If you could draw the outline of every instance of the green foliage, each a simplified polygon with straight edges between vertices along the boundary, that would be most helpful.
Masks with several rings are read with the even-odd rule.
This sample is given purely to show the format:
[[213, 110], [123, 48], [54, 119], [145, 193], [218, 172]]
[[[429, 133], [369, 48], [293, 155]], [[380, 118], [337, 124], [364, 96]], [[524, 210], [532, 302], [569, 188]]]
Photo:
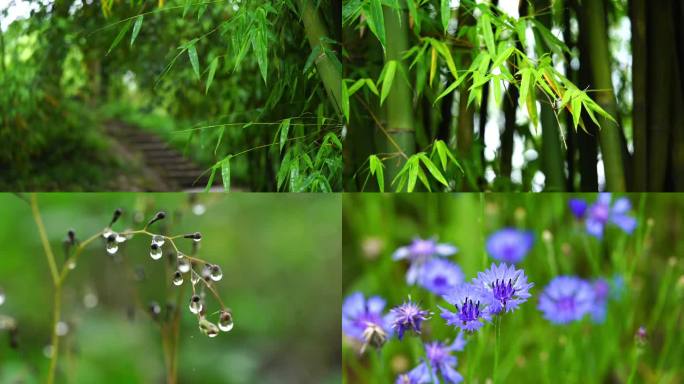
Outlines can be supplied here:
[[[484, 163], [476, 148], [483, 148], [482, 136], [474, 145], [458, 143], [460, 137], [455, 133], [466, 128], [454, 126], [448, 119], [460, 122], [461, 116], [455, 116], [455, 100], [466, 96], [467, 111], [459, 110], [458, 114], [469, 113], [463, 118], [473, 120], [473, 113], [485, 118], [489, 104], [500, 109], [516, 88], [516, 100], [510, 100], [526, 112], [525, 121], [517, 130], [535, 149], [539, 144], [536, 133], [539, 122], [538, 104], [551, 105], [558, 121], [563, 121], [566, 113], [571, 115], [572, 129], [587, 131], [583, 120], [588, 116], [594, 124], [599, 125], [598, 115], [615, 124], [615, 119], [591, 98], [591, 91], [581, 89], [558, 69], [564, 57], [574, 52], [534, 16], [515, 18], [487, 2], [461, 1], [459, 6], [452, 9], [450, 1], [432, 0], [407, 0], [405, 9], [394, 1], [366, 1], [349, 1], [342, 9], [346, 51], [345, 78], [343, 82], [343, 110], [353, 136], [359, 140], [348, 145], [359, 147], [349, 163], [350, 173], [358, 175], [370, 155], [379, 155], [389, 147], [394, 147], [392, 134], [395, 130], [412, 128], [417, 148], [403, 148], [401, 166], [388, 176], [399, 189], [413, 191], [418, 179], [428, 189], [457, 190], [465, 188], [491, 188], [497, 185], [483, 185], [482, 171], [488, 166], [498, 169], [498, 163]], [[415, 110], [413, 127], [381, 127], [393, 112], [386, 102], [395, 82], [408, 81], [412, 92], [410, 101]], [[448, 153], [466, 164], [464, 168], [466, 175], [456, 173], [449, 175], [438, 173], [425, 161], [429, 147], [437, 139], [450, 149], [442, 148], [442, 153]], [[386, 47], [401, 40], [404, 36], [385, 36], [384, 17], [391, 11], [406, 16], [408, 23], [402, 23], [399, 34], [405, 33], [409, 43], [400, 60], [386, 57]], [[346, 187], [350, 190], [362, 188], [361, 180], [351, 180]], [[448, 28], [451, 20], [458, 14], [458, 28], [454, 31]], [[527, 36], [530, 30], [537, 32], [534, 43]], [[369, 138], [373, 138], [374, 144], [361, 144]], [[540, 48], [542, 43], [549, 48], [549, 53]], [[379, 94], [371, 89], [371, 85], [380, 88]], [[372, 37], [363, 33], [366, 28], [372, 32]], [[539, 53], [531, 54], [532, 43]], [[360, 92], [367, 85], [370, 92]], [[368, 126], [377, 128], [375, 134]]]

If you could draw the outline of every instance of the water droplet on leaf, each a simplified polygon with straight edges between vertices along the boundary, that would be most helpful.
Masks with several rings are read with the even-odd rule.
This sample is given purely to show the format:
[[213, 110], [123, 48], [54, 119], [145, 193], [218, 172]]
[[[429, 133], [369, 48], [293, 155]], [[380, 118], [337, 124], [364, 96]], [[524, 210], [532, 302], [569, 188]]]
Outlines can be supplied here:
[[162, 250], [160, 246], [154, 243], [152, 243], [150, 250], [150, 255], [153, 260], [159, 260], [162, 256]]
[[193, 295], [190, 301], [189, 307], [190, 311], [194, 314], [198, 314], [202, 309], [203, 305], [202, 305], [200, 297], [197, 295]]
[[234, 325], [232, 315], [229, 311], [225, 310], [221, 310], [220, 316], [218, 324], [219, 329], [224, 332], [228, 332], [232, 330]]
[[152, 238], [152, 242], [153, 246], [155, 244], [159, 246], [160, 247], [165, 243], [165, 239], [163, 236], [159, 235], [154, 235]]
[[222, 279], [223, 275], [221, 268], [217, 265], [212, 265], [211, 268], [210, 276], [213, 281], [219, 281]]
[[179, 286], [183, 284], [183, 277], [181, 272], [180, 271], [176, 271], [174, 274], [173, 279], [173, 284], [177, 286]]

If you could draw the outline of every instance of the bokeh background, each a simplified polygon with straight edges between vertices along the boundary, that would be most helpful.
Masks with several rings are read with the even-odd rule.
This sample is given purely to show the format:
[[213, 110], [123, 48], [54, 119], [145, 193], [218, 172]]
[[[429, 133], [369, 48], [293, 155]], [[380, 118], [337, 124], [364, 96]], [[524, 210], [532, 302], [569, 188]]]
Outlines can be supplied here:
[[[176, 234], [200, 231], [203, 235], [198, 256], [223, 267], [224, 277], [216, 286], [223, 300], [233, 311], [235, 328], [210, 340], [198, 330], [196, 318], [186, 309], [191, 292], [187, 286], [183, 302], [179, 349], [179, 383], [334, 383], [340, 380], [340, 348], [341, 227], [340, 196], [219, 194], [110, 194], [38, 194], [38, 200], [45, 225], [58, 262], [63, 260], [61, 243], [71, 227], [81, 240], [106, 227], [116, 207], [124, 208], [124, 215], [114, 229], [139, 228], [159, 210], [165, 210], [170, 216], [150, 229]], [[63, 338], [57, 383], [163, 383], [165, 372], [159, 328], [144, 309], [150, 301], [158, 301], [163, 307], [177, 289], [164, 275], [163, 260], [153, 261], [149, 255], [149, 237], [136, 237], [119, 250], [117, 259], [107, 254], [100, 240], [89, 245], [65, 283], [62, 318], [70, 328]], [[49, 344], [52, 307], [52, 288], [49, 271], [29, 205], [21, 195], [0, 194], [0, 286], [6, 296], [0, 315], [15, 317], [19, 325], [18, 349], [10, 349], [7, 332], [0, 331], [0, 383], [43, 383], [48, 363], [44, 348]], [[190, 251], [190, 240], [179, 239], [177, 245], [186, 253]], [[207, 301], [210, 313], [219, 308], [209, 295]]]
[[[421, 337], [410, 335], [401, 342], [394, 338], [387, 342], [379, 353], [358, 354], [358, 345], [343, 336], [343, 383], [391, 382], [400, 373], [415, 367], [424, 356], [421, 341], [452, 340], [458, 333], [440, 318], [437, 304], [451, 308], [446, 302], [417, 286], [407, 287], [405, 280], [407, 262], [394, 262], [390, 257], [397, 247], [409, 244], [415, 236], [425, 238], [437, 236], [439, 241], [454, 244], [461, 250], [449, 259], [460, 264], [468, 281], [495, 261], [484, 251], [487, 236], [499, 229], [509, 226], [533, 231], [535, 238], [534, 247], [520, 265], [534, 284], [531, 298], [516, 311], [503, 317], [501, 328], [500, 376], [506, 383], [620, 383], [627, 382], [632, 369], [636, 365], [634, 383], [680, 383], [684, 381], [684, 349], [683, 330], [684, 274], [682, 256], [684, 248], [681, 238], [684, 222], [684, 194], [626, 194], [632, 204], [632, 215], [638, 219], [637, 229], [630, 235], [609, 224], [602, 240], [589, 236], [584, 225], [571, 214], [567, 201], [572, 197], [584, 198], [590, 203], [596, 200], [597, 194], [549, 194], [375, 195], [345, 195], [343, 201], [343, 296], [360, 290], [365, 296], [378, 295], [388, 300], [385, 311], [404, 302], [408, 295], [436, 314], [425, 324]], [[602, 278], [622, 280], [622, 289], [609, 302], [605, 323], [595, 324], [589, 318], [566, 326], [554, 325], [545, 320], [537, 307], [541, 292], [554, 276], [550, 267], [551, 258], [556, 260], [560, 274], [574, 274], [586, 279]], [[484, 383], [491, 378], [494, 359], [494, 327], [491, 323], [469, 339], [465, 351], [457, 353], [459, 371], [468, 383]], [[635, 363], [635, 332], [641, 324], [647, 328], [648, 341], [639, 360]]]

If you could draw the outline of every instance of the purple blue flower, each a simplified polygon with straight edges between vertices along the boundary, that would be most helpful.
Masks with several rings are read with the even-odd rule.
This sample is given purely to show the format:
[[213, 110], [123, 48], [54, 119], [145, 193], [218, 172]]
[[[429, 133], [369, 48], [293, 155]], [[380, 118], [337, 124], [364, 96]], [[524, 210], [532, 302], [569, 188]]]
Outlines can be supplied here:
[[393, 260], [402, 260], [406, 259], [410, 262], [410, 266], [407, 272], [406, 279], [407, 283], [411, 285], [416, 284], [422, 276], [425, 263], [437, 256], [449, 256], [458, 252], [458, 248], [450, 244], [444, 243], [438, 243], [434, 238], [428, 239], [415, 238], [410, 245], [401, 247], [396, 250], [392, 256]]
[[463, 379], [462, 375], [456, 371], [457, 359], [452, 353], [464, 350], [466, 342], [461, 332], [450, 346], [440, 342], [432, 342], [425, 344], [425, 349], [427, 362], [423, 359], [421, 363], [408, 373], [401, 375], [397, 378], [396, 384], [406, 384], [445, 383], [460, 383]]
[[400, 341], [403, 337], [404, 332], [409, 331], [413, 331], [418, 334], [420, 334], [422, 322], [428, 319], [430, 314], [428, 311], [423, 310], [415, 303], [411, 301], [410, 296], [408, 300], [401, 305], [393, 308], [390, 312], [393, 317], [392, 325], [392, 329], [397, 332], [397, 335]]
[[491, 320], [491, 315], [490, 308], [493, 300], [492, 296], [479, 287], [469, 283], [464, 283], [448, 294], [443, 296], [446, 301], [455, 307], [456, 311], [451, 312], [441, 307], [441, 317], [447, 321], [447, 325], [453, 325], [471, 333], [482, 327], [484, 323]]
[[546, 287], [540, 297], [538, 308], [544, 313], [544, 317], [550, 321], [557, 324], [565, 324], [582, 319], [587, 314], [591, 312], [594, 307], [596, 295], [592, 286], [589, 282], [574, 276], [558, 276], [551, 281]]
[[440, 258], [435, 258], [425, 263], [423, 267], [423, 272], [418, 284], [433, 293], [440, 296], [444, 295], [451, 291], [464, 282], [465, 278], [464, 274], [461, 269], [456, 263]]
[[502, 263], [497, 267], [493, 262], [490, 268], [483, 272], [479, 272], [477, 278], [473, 279], [473, 284], [491, 295], [493, 298], [490, 310], [491, 314], [497, 314], [503, 311], [510, 312], [516, 309], [531, 296], [528, 290], [534, 285], [527, 282], [527, 278], [522, 269], [518, 270], [512, 265]]
[[586, 201], [582, 199], [571, 198], [568, 203], [571, 211], [573, 215], [579, 219], [583, 218], [586, 212], [588, 205]]
[[631, 202], [625, 197], [619, 198], [611, 203], [611, 194], [607, 193], [601, 193], [595, 203], [587, 207], [583, 215], [578, 216], [573, 204], [579, 204], [570, 200], [570, 208], [574, 215], [585, 219], [585, 226], [588, 233], [593, 236], [598, 238], [602, 238], [606, 225], [610, 223], [615, 225], [630, 235], [636, 227], [637, 223], [636, 219], [628, 214], [631, 209]]
[[524, 231], [512, 228], [504, 228], [490, 235], [487, 240], [486, 247], [487, 251], [494, 259], [512, 264], [516, 264], [522, 261], [532, 247], [534, 242], [534, 236], [532, 232]]
[[347, 297], [344, 302], [342, 308], [342, 327], [343, 333], [349, 337], [361, 342], [365, 345], [374, 345], [386, 338], [391, 332], [391, 325], [392, 315], [382, 314], [386, 304], [385, 300], [378, 296], [369, 297], [366, 301], [362, 292], [355, 292]]

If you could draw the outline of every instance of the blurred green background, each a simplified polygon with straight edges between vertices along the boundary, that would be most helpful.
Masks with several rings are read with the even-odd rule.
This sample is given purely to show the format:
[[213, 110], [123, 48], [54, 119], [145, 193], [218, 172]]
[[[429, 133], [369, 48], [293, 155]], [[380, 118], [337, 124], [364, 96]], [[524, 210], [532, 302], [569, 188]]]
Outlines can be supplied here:
[[[386, 311], [406, 300], [408, 295], [436, 314], [425, 325], [421, 337], [409, 336], [401, 342], [394, 338], [384, 345], [380, 354], [370, 353], [359, 356], [357, 346], [348, 339], [343, 340], [343, 381], [350, 383], [390, 382], [399, 374], [416, 366], [423, 355], [421, 341], [452, 340], [458, 332], [445, 324], [436, 307], [447, 303], [417, 286], [409, 287], [405, 283], [406, 262], [393, 262], [390, 255], [397, 247], [409, 244], [414, 236], [433, 237], [459, 247], [459, 253], [449, 258], [461, 266], [468, 281], [495, 261], [485, 253], [486, 237], [498, 229], [508, 226], [534, 231], [535, 246], [520, 265], [533, 283], [532, 297], [515, 312], [503, 316], [501, 332], [500, 376], [507, 383], [626, 383], [634, 366], [636, 370], [634, 383], [684, 383], [684, 339], [681, 332], [684, 328], [684, 265], [682, 261], [684, 224], [684, 194], [626, 194], [632, 203], [632, 215], [638, 219], [638, 227], [631, 236], [609, 224], [602, 241], [587, 235], [583, 224], [571, 215], [568, 205], [569, 197], [585, 198], [590, 204], [596, 200], [597, 194], [420, 194], [414, 195], [346, 194], [343, 199], [343, 297], [360, 290], [366, 296], [379, 295], [387, 300]], [[622, 277], [625, 281], [621, 297], [609, 301], [607, 319], [603, 324], [594, 324], [589, 319], [566, 326], [551, 325], [537, 309], [539, 294], [554, 276], [550, 266], [550, 259], [556, 260], [560, 274], [574, 274], [586, 279]], [[465, 351], [457, 353], [459, 372], [463, 374], [466, 383], [484, 383], [491, 379], [494, 357], [494, 328], [491, 324], [470, 338]], [[647, 328], [649, 340], [638, 362], [634, 364], [635, 332], [641, 324]]]
[[[341, 227], [340, 196], [253, 194], [135, 194], [131, 193], [73, 194], [38, 194], [38, 200], [48, 236], [59, 264], [64, 260], [61, 242], [72, 227], [81, 241], [107, 226], [116, 207], [124, 208], [124, 215], [113, 229], [139, 228], [159, 210], [165, 210], [170, 216], [151, 227], [151, 231], [176, 234], [200, 231], [204, 236], [197, 256], [221, 266], [225, 276], [216, 286], [223, 300], [233, 311], [235, 328], [210, 340], [198, 330], [196, 318], [186, 308], [191, 293], [187, 286], [184, 293], [179, 348], [179, 383], [334, 383], [340, 380], [340, 348]], [[165, 374], [159, 328], [144, 309], [153, 299], [164, 307], [178, 289], [164, 275], [164, 259], [154, 262], [149, 255], [149, 237], [137, 236], [119, 250], [120, 260], [106, 253], [103, 242], [98, 240], [89, 245], [65, 283], [62, 318], [70, 327], [62, 340], [57, 383], [163, 383]], [[0, 331], [0, 383], [28, 383], [43, 382], [49, 361], [43, 349], [50, 343], [50, 322], [52, 311], [52, 287], [49, 270], [29, 204], [18, 195], [0, 194], [0, 287], [7, 295], [0, 314], [16, 318], [19, 328], [19, 349], [10, 349], [7, 332]], [[190, 253], [191, 240], [178, 239], [177, 244], [181, 250]], [[208, 296], [208, 313], [218, 310], [219, 305]], [[141, 282], [134, 279], [143, 272], [145, 277]]]

